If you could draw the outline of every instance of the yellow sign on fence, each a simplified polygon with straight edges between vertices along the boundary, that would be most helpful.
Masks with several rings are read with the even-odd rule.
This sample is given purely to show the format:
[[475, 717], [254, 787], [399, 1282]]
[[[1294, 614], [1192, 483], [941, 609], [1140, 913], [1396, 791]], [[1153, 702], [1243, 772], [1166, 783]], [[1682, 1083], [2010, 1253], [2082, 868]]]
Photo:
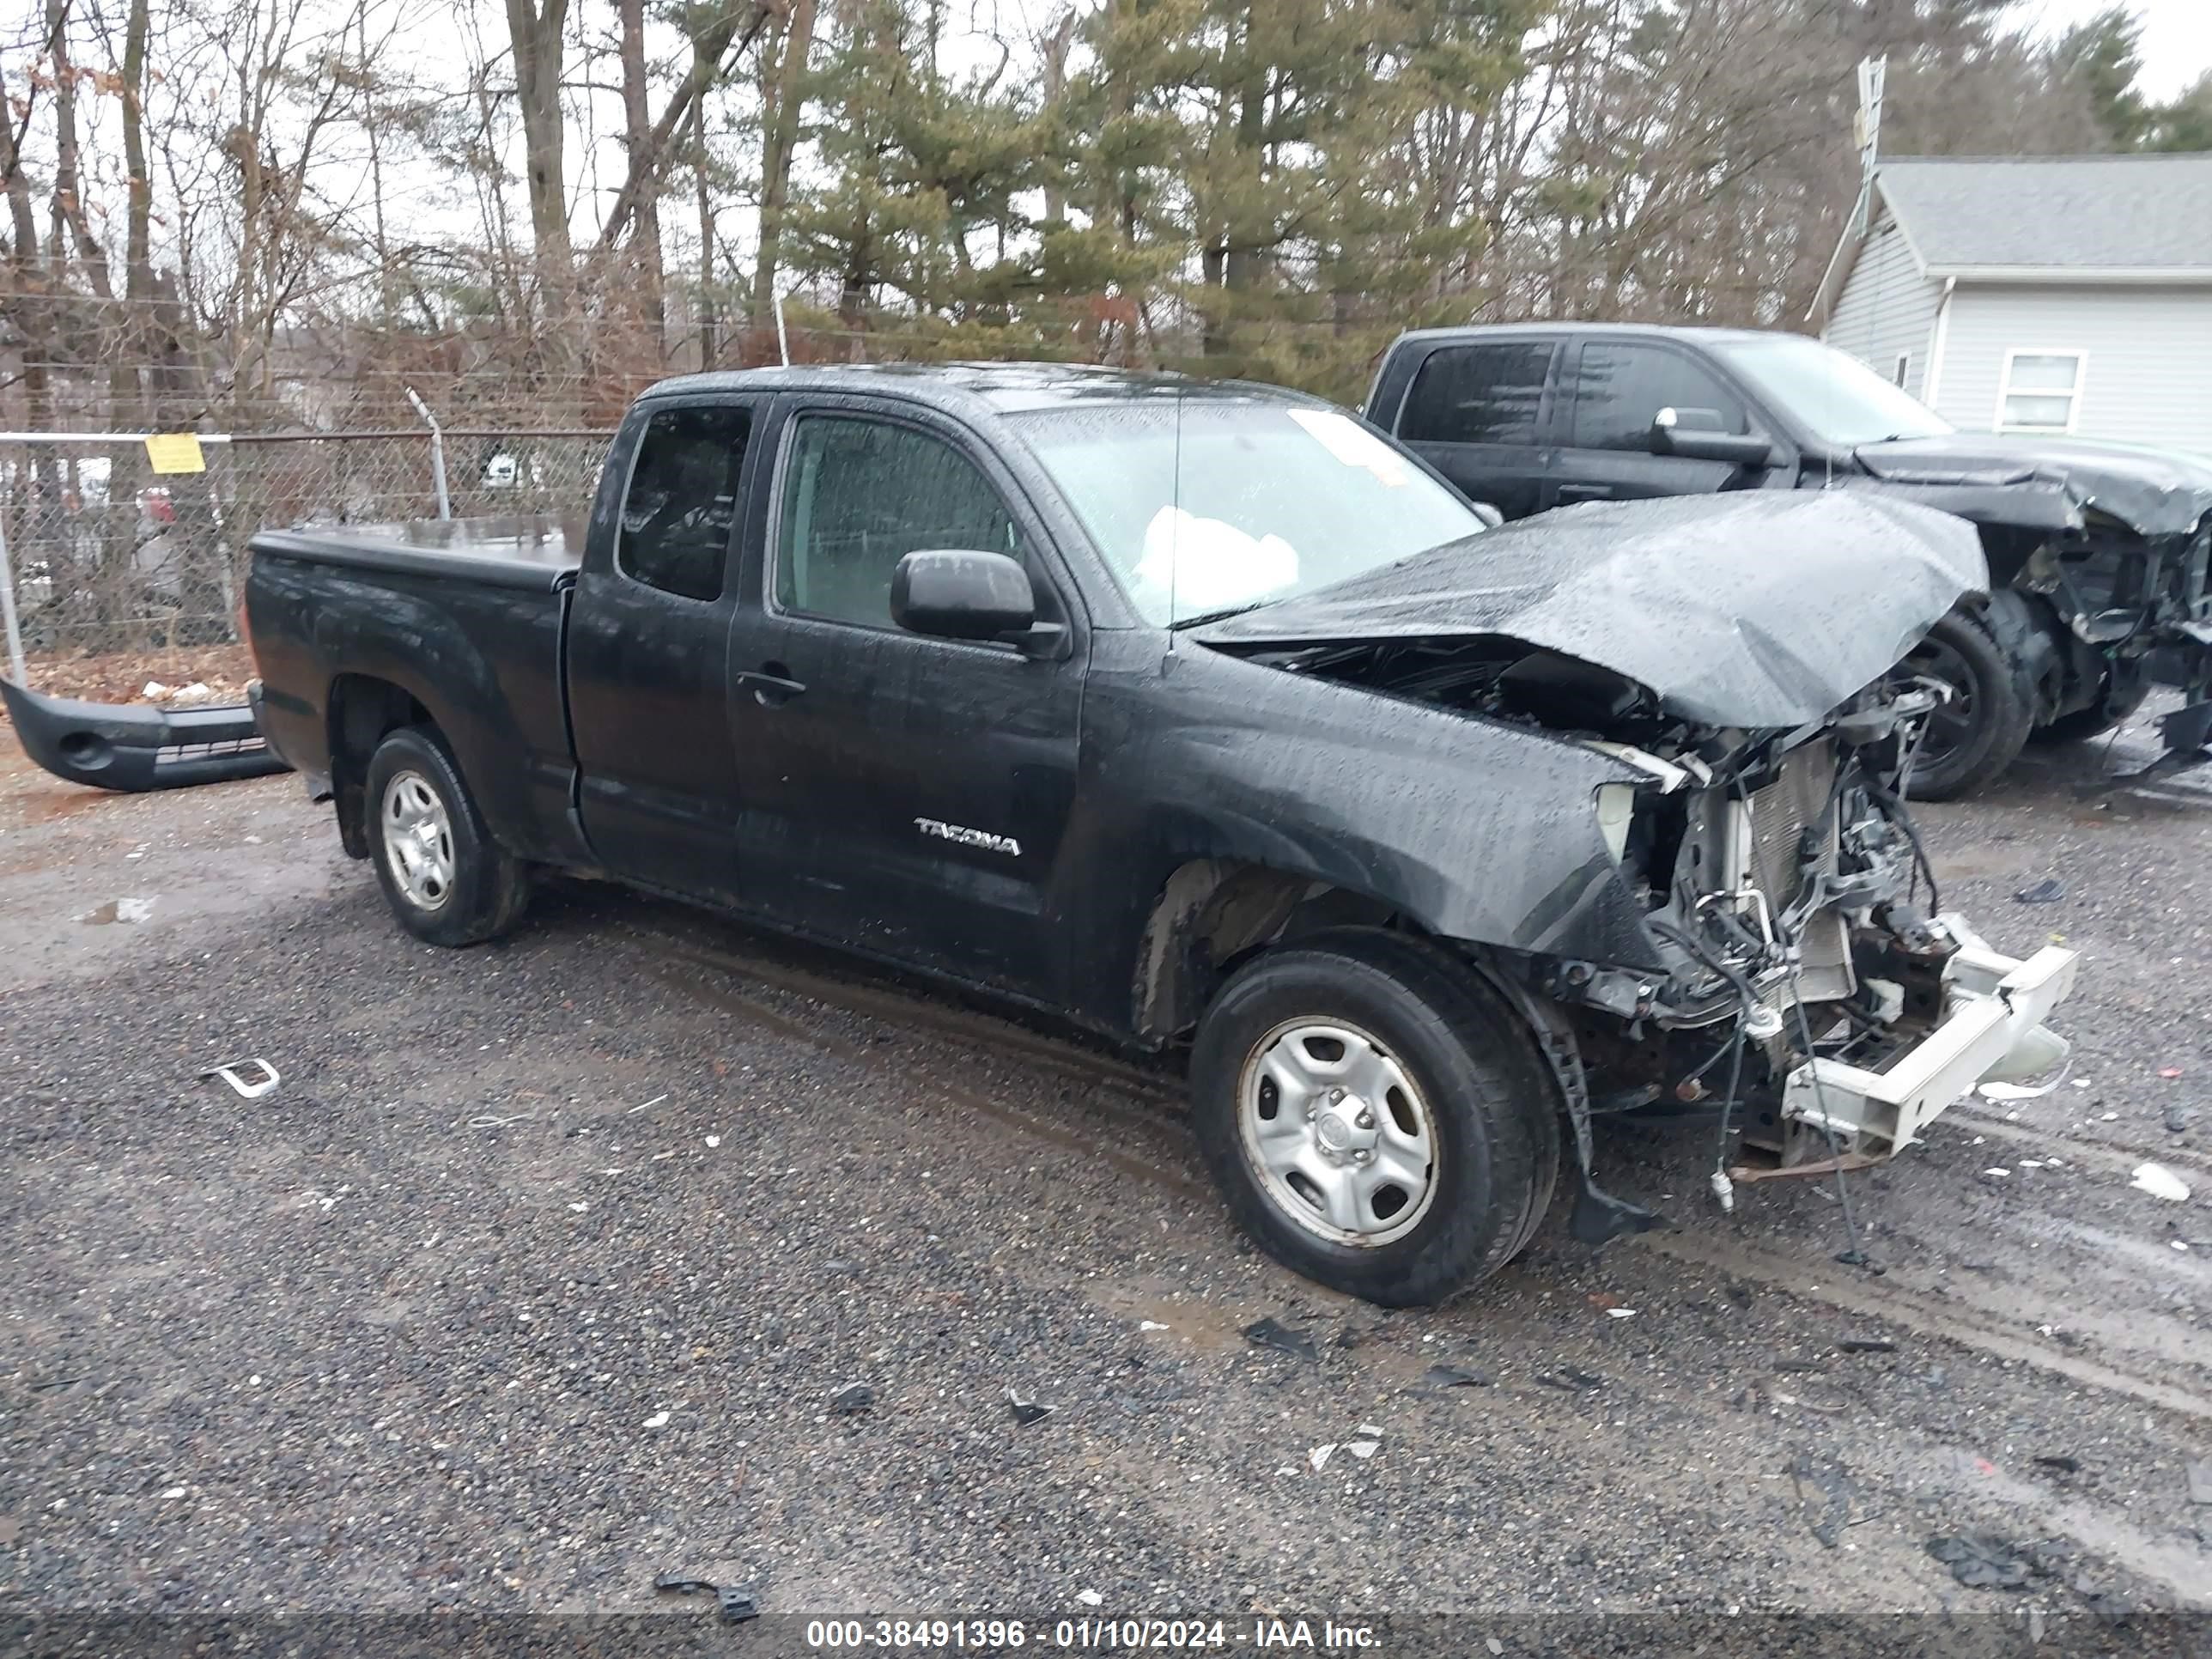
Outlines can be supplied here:
[[198, 437], [194, 433], [150, 434], [143, 441], [152, 471], [156, 474], [194, 474], [205, 472], [204, 457]]

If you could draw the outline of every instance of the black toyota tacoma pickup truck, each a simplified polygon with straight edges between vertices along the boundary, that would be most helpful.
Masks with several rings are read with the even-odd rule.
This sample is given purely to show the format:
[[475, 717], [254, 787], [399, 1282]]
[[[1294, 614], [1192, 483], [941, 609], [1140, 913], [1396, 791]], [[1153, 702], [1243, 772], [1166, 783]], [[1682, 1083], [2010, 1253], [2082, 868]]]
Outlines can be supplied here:
[[1651, 1218], [1589, 1180], [1594, 1117], [1698, 1100], [1726, 1115], [1720, 1132], [1798, 1163], [1887, 1154], [1986, 1075], [2043, 1069], [2065, 1048], [2041, 1023], [2074, 977], [2070, 951], [2007, 959], [1914, 899], [1924, 862], [1893, 787], [1936, 693], [1874, 686], [1985, 572], [1972, 532], [1957, 519], [1878, 497], [1749, 496], [1601, 508], [1565, 522], [1492, 531], [1424, 465], [1340, 410], [1291, 392], [1099, 371], [1006, 367], [761, 371], [679, 379], [649, 392], [620, 427], [588, 522], [494, 521], [260, 534], [246, 593], [260, 730], [335, 810], [344, 848], [373, 863], [393, 911], [417, 937], [459, 946], [513, 927], [540, 871], [605, 875], [1036, 1008], [1154, 1051], [1187, 1045], [1195, 1133], [1232, 1209], [1271, 1252], [1314, 1279], [1385, 1304], [1429, 1303], [1497, 1269], [1530, 1238], [1571, 1155], [1580, 1236], [1596, 1240]]
[[2186, 707], [2165, 720], [2166, 770], [2200, 759], [2212, 720], [2212, 458], [2042, 435], [1964, 434], [1856, 360], [1807, 337], [1779, 332], [1680, 327], [1562, 324], [1447, 328], [1401, 335], [1382, 361], [1364, 411], [1468, 492], [1512, 520], [1574, 503], [1761, 489], [1865, 489], [1935, 506], [1978, 526], [1994, 591], [1966, 600], [1917, 646], [1910, 667], [1950, 685], [1954, 695], [1934, 717], [1907, 783], [1908, 794], [1944, 799], [2002, 773], [2032, 739], [2076, 740], [2107, 731], [2141, 703], [2154, 671], [2184, 689]]

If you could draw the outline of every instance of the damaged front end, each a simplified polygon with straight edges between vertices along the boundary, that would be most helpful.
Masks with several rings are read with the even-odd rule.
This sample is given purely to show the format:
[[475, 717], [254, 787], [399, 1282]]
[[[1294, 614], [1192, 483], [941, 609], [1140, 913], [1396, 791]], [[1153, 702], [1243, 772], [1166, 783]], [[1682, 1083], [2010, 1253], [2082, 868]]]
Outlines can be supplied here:
[[2094, 730], [2130, 714], [2154, 681], [2179, 688], [2184, 705], [2160, 722], [2166, 751], [2151, 769], [2163, 775], [2203, 761], [2212, 733], [2212, 466], [2184, 455], [2124, 445], [2010, 435], [1954, 434], [1861, 447], [1856, 457], [1882, 493], [1956, 514], [1978, 526], [1991, 576], [1990, 623], [2021, 666], [2039, 728]]
[[[1999, 956], [1939, 905], [1932, 870], [1899, 792], [1942, 687], [1899, 681], [1893, 670], [1923, 631], [1986, 580], [1972, 531], [1956, 520], [1899, 503], [1802, 497], [1641, 505], [1636, 513], [1577, 512], [1493, 536], [1486, 561], [1448, 552], [1203, 630], [1206, 644], [1289, 672], [1425, 704], [1601, 757], [1613, 764], [1586, 801], [1559, 803], [1593, 823], [1610, 866], [1578, 866], [1493, 937], [1461, 937], [1472, 961], [1528, 1018], [1561, 1087], [1583, 1180], [1574, 1230], [1590, 1243], [1654, 1223], [1650, 1212], [1598, 1190], [1589, 1179], [1593, 1121], [1635, 1112], [1713, 1116], [1724, 1145], [1758, 1149], [1779, 1169], [1844, 1168], [1892, 1155], [1983, 1080], [2047, 1071], [2067, 1050], [2043, 1022], [2072, 988], [2076, 955], [2054, 946], [2023, 961]], [[1573, 953], [1557, 921], [1601, 898], [1606, 915], [1633, 919], [1607, 935], [1607, 956]], [[1469, 781], [1499, 793], [1553, 787], [1533, 763], [1527, 775]]]

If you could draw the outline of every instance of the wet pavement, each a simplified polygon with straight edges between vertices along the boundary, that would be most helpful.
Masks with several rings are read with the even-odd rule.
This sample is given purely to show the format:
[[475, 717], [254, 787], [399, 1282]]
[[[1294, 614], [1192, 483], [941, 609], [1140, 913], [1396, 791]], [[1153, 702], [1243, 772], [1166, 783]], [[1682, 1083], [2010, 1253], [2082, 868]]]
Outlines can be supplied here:
[[[2146, 747], [2139, 731], [2112, 750], [2040, 754], [1984, 799], [1921, 810], [1946, 899], [2015, 953], [2060, 935], [2086, 959], [2062, 1027], [2077, 1045], [2071, 1078], [2042, 1098], [1957, 1108], [1903, 1159], [1850, 1180], [1853, 1218], [1880, 1275], [1838, 1264], [1844, 1224], [1832, 1185], [1791, 1179], [1743, 1188], [1733, 1218], [1711, 1206], [1708, 1135], [1640, 1129], [1605, 1144], [1602, 1176], [1677, 1224], [1593, 1255], [1551, 1228], [1514, 1268], [1446, 1310], [1386, 1315], [1289, 1277], [1231, 1232], [1207, 1186], [1167, 1074], [606, 886], [558, 885], [509, 941], [462, 953], [416, 945], [291, 778], [131, 799], [52, 781], [0, 742], [0, 1109], [8, 1148], [0, 1202], [0, 1608], [643, 1610], [665, 1569], [751, 1584], [775, 1613], [1459, 1613], [1468, 1642], [1527, 1652], [1529, 1615], [1946, 1613], [2009, 1632], [2094, 1617], [2094, 1650], [2151, 1651], [2182, 1627], [2135, 1609], [2212, 1607], [2212, 1503], [2192, 1501], [2190, 1467], [2212, 1456], [2212, 788], [2193, 778], [2087, 800], [2073, 786]], [[1966, 1534], [2023, 1553], [2021, 1589], [1970, 1588], [1928, 1546]], [[272, 1093], [245, 1101], [198, 1073], [252, 1054], [283, 1073]], [[1312, 1337], [1312, 1360], [1246, 1340], [1262, 1317]], [[2130, 1187], [2148, 1159], [2191, 1188], [2179, 1203]], [[2063, 894], [2032, 905], [2013, 896], [2054, 876]], [[1021, 1424], [1006, 1394], [1054, 1409]], [[1438, 1365], [1489, 1379], [1443, 1387]]]

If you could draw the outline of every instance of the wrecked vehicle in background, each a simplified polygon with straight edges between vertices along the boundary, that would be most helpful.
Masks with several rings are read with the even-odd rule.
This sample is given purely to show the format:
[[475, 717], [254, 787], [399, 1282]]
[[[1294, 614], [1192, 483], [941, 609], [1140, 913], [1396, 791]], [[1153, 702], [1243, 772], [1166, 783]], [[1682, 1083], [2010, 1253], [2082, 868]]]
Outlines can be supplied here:
[[1266, 1249], [1318, 1281], [1388, 1304], [1431, 1303], [1498, 1270], [1534, 1236], [1571, 1152], [1580, 1235], [1594, 1242], [1655, 1218], [1591, 1181], [1593, 1121], [1662, 1102], [1720, 1102], [1724, 1150], [1740, 1135], [1794, 1163], [1890, 1153], [1984, 1078], [2050, 1065], [2065, 1047], [2042, 1024], [2072, 982], [2070, 951], [2004, 958], [1915, 896], [1926, 866], [1894, 787], [1939, 693], [1891, 677], [1927, 628], [1986, 580], [1972, 531], [1943, 514], [1858, 495], [1687, 500], [1495, 532], [1422, 464], [1334, 408], [1289, 392], [1053, 366], [760, 370], [671, 380], [634, 405], [613, 445], [588, 526], [522, 520], [261, 535], [246, 596], [260, 720], [417, 938], [459, 946], [514, 927], [540, 870], [603, 874], [1054, 1013], [1144, 1049], [1187, 1048], [1196, 1136], [1231, 1209]]
[[1418, 331], [1399, 337], [1381, 363], [1364, 410], [1475, 499], [1495, 503], [1509, 520], [1583, 501], [1770, 489], [1845, 489], [1899, 497], [1948, 511], [1977, 526], [1990, 572], [1990, 592], [1970, 598], [1916, 645], [1910, 668], [1948, 684], [1954, 695], [1933, 718], [1906, 787], [1914, 797], [1948, 799], [1998, 776], [2033, 739], [2075, 741], [2108, 731], [2136, 710], [2155, 674], [2182, 688], [2185, 707], [2163, 721], [2165, 771], [2202, 759], [2212, 721], [2212, 459], [2130, 446], [2031, 434], [1965, 434], [1854, 358], [1806, 337], [1774, 331], [1627, 325], [1534, 324]]

